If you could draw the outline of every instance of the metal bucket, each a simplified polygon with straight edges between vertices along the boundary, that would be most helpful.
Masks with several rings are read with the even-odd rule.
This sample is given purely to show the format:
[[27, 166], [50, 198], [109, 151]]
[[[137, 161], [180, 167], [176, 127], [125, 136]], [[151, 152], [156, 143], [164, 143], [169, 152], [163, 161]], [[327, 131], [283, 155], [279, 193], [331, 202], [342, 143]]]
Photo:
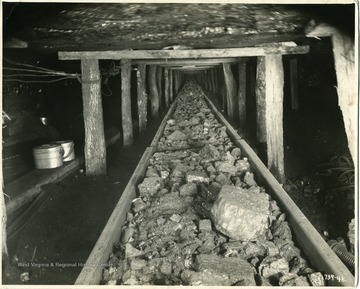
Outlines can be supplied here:
[[35, 163], [35, 167], [38, 169], [46, 169], [55, 168], [59, 167], [63, 165], [63, 157], [64, 151], [61, 145], [57, 144], [46, 144], [33, 148], [33, 154]]
[[75, 154], [74, 145], [73, 141], [69, 140], [66, 140], [62, 141], [57, 141], [52, 143], [56, 144], [61, 145], [64, 151], [63, 160], [65, 162], [67, 162], [75, 159]]

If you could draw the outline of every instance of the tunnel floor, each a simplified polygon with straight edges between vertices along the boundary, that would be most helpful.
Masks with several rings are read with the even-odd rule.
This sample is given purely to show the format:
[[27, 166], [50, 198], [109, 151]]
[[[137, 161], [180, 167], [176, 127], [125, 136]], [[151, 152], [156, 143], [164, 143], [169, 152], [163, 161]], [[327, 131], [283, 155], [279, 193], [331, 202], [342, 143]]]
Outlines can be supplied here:
[[[3, 275], [3, 284], [24, 284], [20, 279], [21, 273], [28, 272], [30, 279], [25, 284], [74, 284], [75, 281], [106, 223], [141, 156], [145, 149], [150, 143], [162, 119], [153, 119], [148, 124], [148, 129], [145, 133], [136, 135], [134, 146], [130, 149], [122, 149], [120, 142], [108, 149], [108, 176], [100, 178], [86, 178], [81, 172], [69, 177], [59, 184], [48, 185], [44, 188], [49, 197], [41, 207], [27, 222], [8, 242], [10, 259], [18, 264], [7, 269]], [[285, 152], [285, 160], [287, 177], [294, 181], [310, 174], [311, 170], [315, 165], [325, 161], [334, 153], [343, 154], [348, 152], [342, 125], [333, 118], [334, 110], [330, 113], [314, 108], [308, 108], [305, 112], [293, 112], [285, 117]], [[330, 218], [321, 196], [315, 194], [305, 195], [293, 189], [286, 183], [284, 187], [295, 202], [318, 231], [322, 234], [326, 231], [333, 231], [336, 235], [344, 232], [344, 228], [339, 228], [337, 223]], [[306, 143], [312, 143], [309, 149]], [[317, 129], [313, 129], [316, 122]]]

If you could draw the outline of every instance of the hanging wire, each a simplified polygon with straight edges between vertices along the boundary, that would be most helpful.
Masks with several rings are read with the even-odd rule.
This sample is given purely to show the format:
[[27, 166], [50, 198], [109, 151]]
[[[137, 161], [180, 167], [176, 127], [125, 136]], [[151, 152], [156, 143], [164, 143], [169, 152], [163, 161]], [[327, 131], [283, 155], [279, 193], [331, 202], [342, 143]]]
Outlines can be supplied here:
[[4, 81], [22, 82], [25, 83], [50, 83], [64, 80], [69, 79], [74, 79], [74, 77], [64, 77], [62, 78], [61, 78], [53, 80], [47, 80], [49, 81], [45, 80], [40, 81], [32, 80], [28, 80], [12, 79], [4, 79]]
[[[4, 81], [10, 82], [35, 83], [50, 83], [75, 78], [79, 79], [79, 74], [72, 74], [61, 71], [57, 71], [41, 67], [28, 64], [21, 63], [4, 58], [4, 61], [10, 64], [18, 66], [23, 66], [15, 68], [7, 67], [3, 67], [4, 70], [13, 71], [17, 71], [20, 73], [14, 74], [4, 75]], [[20, 79], [26, 77], [38, 78], [51, 77], [58, 77], [61, 76], [65, 76], [57, 79], [47, 80], [32, 80]], [[23, 67], [29, 67], [27, 68], [21, 68]], [[31, 67], [33, 69], [27, 69]]]

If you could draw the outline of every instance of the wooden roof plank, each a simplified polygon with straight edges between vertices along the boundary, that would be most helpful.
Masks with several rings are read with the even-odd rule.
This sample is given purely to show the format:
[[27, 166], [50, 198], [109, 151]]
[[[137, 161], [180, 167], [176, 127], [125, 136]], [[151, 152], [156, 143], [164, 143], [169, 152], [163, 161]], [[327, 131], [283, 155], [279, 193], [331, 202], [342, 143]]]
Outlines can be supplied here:
[[170, 66], [175, 65], [199, 65], [214, 64], [216, 65], [222, 63], [234, 63], [240, 60], [238, 59], [240, 58], [203, 58], [201, 59], [137, 59], [132, 61], [132, 64], [136, 64], [157, 65], [166, 65]]
[[70, 60], [93, 59], [104, 59], [102, 60], [111, 59], [159, 59], [193, 59], [210, 58], [233, 57], [240, 57], [263, 56], [270, 54], [280, 54], [284, 55], [289, 54], [305, 54], [309, 52], [309, 45], [304, 46], [288, 47], [255, 47], [237, 48], [215, 49], [178, 50], [134, 50], [112, 51], [61, 51], [57, 54], [60, 60]]

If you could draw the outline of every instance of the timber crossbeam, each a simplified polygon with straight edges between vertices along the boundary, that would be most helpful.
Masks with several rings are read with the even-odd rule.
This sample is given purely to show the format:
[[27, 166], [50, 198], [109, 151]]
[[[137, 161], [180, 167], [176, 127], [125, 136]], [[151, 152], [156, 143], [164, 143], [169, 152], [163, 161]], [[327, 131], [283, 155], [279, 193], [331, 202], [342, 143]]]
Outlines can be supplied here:
[[130, 50], [108, 51], [61, 51], [57, 53], [60, 60], [71, 60], [94, 59], [112, 60], [119, 59], [191, 59], [233, 57], [244, 57], [263, 56], [271, 54], [279, 54], [283, 55], [292, 54], [305, 54], [309, 52], [309, 48], [308, 44], [303, 46], [285, 47], [254, 47], [238, 48], [216, 49], [205, 49], [183, 50]]

